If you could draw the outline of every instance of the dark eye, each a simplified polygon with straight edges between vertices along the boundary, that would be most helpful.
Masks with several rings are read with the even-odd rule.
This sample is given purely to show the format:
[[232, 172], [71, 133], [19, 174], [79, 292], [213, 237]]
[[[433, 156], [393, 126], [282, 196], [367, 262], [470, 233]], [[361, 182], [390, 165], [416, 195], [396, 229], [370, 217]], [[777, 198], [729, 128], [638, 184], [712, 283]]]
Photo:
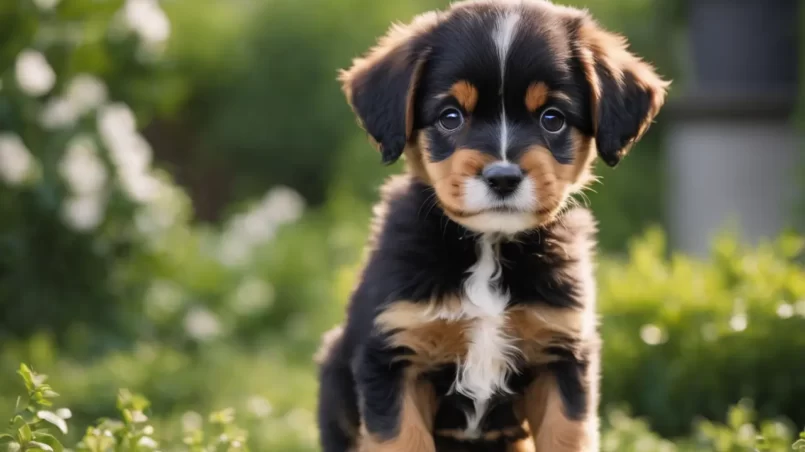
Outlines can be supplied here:
[[438, 122], [439, 126], [445, 130], [449, 131], [453, 131], [461, 127], [464, 122], [464, 118], [461, 112], [457, 109], [452, 107], [444, 110], [439, 117]]
[[564, 128], [565, 124], [565, 116], [558, 110], [554, 108], [549, 108], [544, 111], [541, 116], [540, 121], [542, 127], [547, 131], [553, 133], [558, 133]]

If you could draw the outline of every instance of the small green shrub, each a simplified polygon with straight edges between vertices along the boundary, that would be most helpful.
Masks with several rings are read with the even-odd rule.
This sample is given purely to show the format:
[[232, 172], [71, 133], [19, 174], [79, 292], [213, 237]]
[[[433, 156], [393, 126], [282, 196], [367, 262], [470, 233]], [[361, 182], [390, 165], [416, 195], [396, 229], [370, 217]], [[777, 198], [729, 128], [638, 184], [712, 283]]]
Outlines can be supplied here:
[[602, 392], [605, 404], [627, 403], [638, 416], [646, 416], [653, 428], [664, 435], [682, 435], [690, 430], [692, 420], [699, 416], [721, 420], [731, 403], [744, 398], [755, 399], [757, 412], [764, 418], [783, 416], [805, 426], [805, 380], [802, 368], [805, 338], [805, 270], [797, 261], [803, 250], [803, 239], [786, 235], [773, 242], [748, 250], [727, 237], [715, 242], [710, 259], [703, 261], [680, 255], [666, 256], [664, 236], [656, 231], [634, 242], [626, 260], [604, 258], [599, 261], [599, 285], [602, 332], [604, 339]]

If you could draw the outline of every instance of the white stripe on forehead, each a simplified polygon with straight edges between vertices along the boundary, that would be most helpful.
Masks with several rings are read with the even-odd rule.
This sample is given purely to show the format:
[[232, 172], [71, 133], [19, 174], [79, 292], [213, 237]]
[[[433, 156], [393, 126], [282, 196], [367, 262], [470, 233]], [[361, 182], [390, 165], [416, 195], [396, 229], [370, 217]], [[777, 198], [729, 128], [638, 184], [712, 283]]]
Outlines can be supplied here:
[[516, 11], [504, 11], [498, 18], [493, 33], [493, 37], [496, 47], [499, 59], [501, 76], [505, 74], [506, 60], [516, 32], [517, 26], [521, 18], [520, 13]]
[[508, 147], [509, 135], [509, 129], [506, 116], [504, 96], [505, 82], [505, 74], [506, 64], [510, 48], [514, 39], [521, 17], [519, 12], [510, 10], [502, 13], [498, 18], [495, 25], [492, 36], [496, 47], [499, 60], [500, 72], [501, 77], [500, 94], [502, 100], [500, 153], [503, 160], [507, 161], [506, 151]]

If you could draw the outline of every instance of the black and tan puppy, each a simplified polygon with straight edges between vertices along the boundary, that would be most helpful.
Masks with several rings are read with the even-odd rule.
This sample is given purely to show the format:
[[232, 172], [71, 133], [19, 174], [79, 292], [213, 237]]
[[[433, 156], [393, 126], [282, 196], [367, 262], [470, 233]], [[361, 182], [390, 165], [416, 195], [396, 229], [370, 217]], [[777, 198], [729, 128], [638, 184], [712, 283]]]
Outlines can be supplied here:
[[319, 422], [323, 451], [490, 451], [585, 452], [598, 450], [598, 393], [599, 343], [595, 312], [595, 290], [591, 263], [595, 225], [587, 210], [567, 209], [569, 197], [587, 185], [596, 155], [613, 167], [648, 128], [662, 104], [667, 86], [648, 65], [629, 52], [623, 39], [600, 28], [585, 12], [539, 0], [459, 2], [446, 11], [418, 16], [410, 25], [393, 27], [377, 46], [342, 74], [343, 88], [354, 111], [388, 164], [405, 155], [408, 172], [389, 181], [376, 212], [370, 253], [350, 305], [345, 326], [328, 334], [321, 355]]

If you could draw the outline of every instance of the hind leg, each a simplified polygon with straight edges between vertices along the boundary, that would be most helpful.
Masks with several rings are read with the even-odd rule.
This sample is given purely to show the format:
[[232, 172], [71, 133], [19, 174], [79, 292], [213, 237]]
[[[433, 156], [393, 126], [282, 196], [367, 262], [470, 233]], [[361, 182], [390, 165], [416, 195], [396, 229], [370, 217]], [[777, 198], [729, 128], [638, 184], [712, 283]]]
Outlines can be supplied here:
[[394, 422], [388, 426], [388, 432], [377, 428], [371, 424], [371, 417], [364, 426], [359, 452], [437, 452], [432, 431], [436, 400], [432, 385], [424, 381], [418, 381], [412, 378], [407, 380], [403, 383], [399, 396], [399, 406], [394, 416]]
[[341, 329], [337, 328], [327, 333], [324, 338], [324, 343], [317, 359], [320, 363], [318, 405], [318, 422], [320, 442], [323, 452], [352, 452], [356, 450], [359, 422], [356, 393], [354, 387], [354, 379], [341, 346]]
[[555, 365], [552, 372], [539, 377], [527, 388], [525, 396], [525, 413], [532, 432], [536, 452], [599, 452], [599, 439], [597, 409], [598, 396], [597, 387], [597, 359], [584, 363], [565, 362]]

